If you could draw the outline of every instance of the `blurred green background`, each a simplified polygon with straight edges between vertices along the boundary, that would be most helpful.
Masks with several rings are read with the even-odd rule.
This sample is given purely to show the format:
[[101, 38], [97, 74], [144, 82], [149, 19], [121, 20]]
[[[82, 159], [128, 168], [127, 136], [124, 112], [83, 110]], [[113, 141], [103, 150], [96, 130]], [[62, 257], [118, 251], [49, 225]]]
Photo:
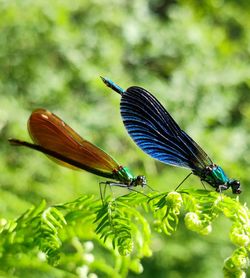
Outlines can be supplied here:
[[[38, 204], [43, 198], [50, 204], [70, 201], [85, 193], [98, 194], [98, 183], [101, 179], [86, 172], [75, 171], [58, 166], [42, 155], [26, 149], [17, 149], [10, 146], [6, 140], [11, 137], [29, 140], [26, 124], [32, 110], [41, 107], [54, 112], [86, 139], [102, 148], [117, 159], [120, 164], [129, 166], [133, 173], [146, 175], [150, 186], [160, 191], [171, 191], [188, 174], [187, 170], [170, 167], [154, 161], [135, 146], [123, 127], [119, 111], [119, 96], [107, 88], [100, 79], [99, 75], [107, 76], [124, 88], [134, 85], [142, 86], [154, 94], [178, 122], [230, 176], [241, 180], [243, 192], [239, 199], [243, 203], [249, 200], [250, 142], [249, 138], [250, 126], [250, 68], [249, 64], [250, 52], [250, 1], [207, 1], [165, 1], [161, 0], [143, 1], [108, 0], [32, 1], [27, 0], [5, 1], [0, 3], [0, 174], [0, 217], [10, 219], [18, 216], [33, 204]], [[222, 277], [223, 260], [232, 253], [233, 248], [228, 239], [229, 223], [219, 218], [210, 236], [203, 237], [186, 230], [182, 223], [176, 234], [169, 238], [156, 234], [152, 238], [153, 256], [143, 260], [144, 271], [142, 277], [213, 277]], [[191, 177], [183, 186], [200, 188], [201, 184], [196, 177]], [[56, 277], [53, 268], [44, 268], [42, 277]], [[139, 276], [130, 272], [129, 277]]]

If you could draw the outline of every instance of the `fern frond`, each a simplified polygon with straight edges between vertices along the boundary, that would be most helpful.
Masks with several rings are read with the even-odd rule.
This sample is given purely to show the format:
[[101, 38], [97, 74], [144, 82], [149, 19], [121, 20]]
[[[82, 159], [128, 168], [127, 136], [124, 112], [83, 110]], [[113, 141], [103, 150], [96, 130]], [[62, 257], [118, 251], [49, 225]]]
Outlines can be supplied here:
[[166, 193], [160, 194], [158, 193], [149, 200], [154, 203], [153, 207], [151, 207], [153, 210], [155, 220], [154, 224], [156, 229], [159, 233], [163, 231], [166, 235], [170, 236], [177, 228], [179, 221], [180, 210], [183, 202], [180, 194], [176, 192], [171, 192], [167, 194]]
[[[232, 227], [229, 235], [232, 243], [238, 247], [231, 256], [225, 261], [224, 268], [225, 275], [244, 275], [244, 270], [249, 267], [248, 253], [250, 249], [250, 213], [246, 205], [241, 205], [238, 198], [234, 199], [224, 195], [203, 190], [185, 190], [180, 192], [161, 193], [153, 192], [148, 196], [133, 192], [112, 200], [108, 199], [104, 204], [94, 196], [84, 195], [74, 201], [46, 208], [46, 204], [44, 201], [38, 206], [30, 209], [15, 220], [1, 224], [0, 250], [2, 255], [7, 254], [26, 253], [33, 249], [37, 249], [46, 254], [48, 261], [54, 265], [58, 262], [59, 255], [65, 242], [75, 249], [79, 263], [94, 269], [100, 267], [100, 273], [109, 273], [114, 268], [113, 276], [119, 277], [119, 273], [132, 269], [138, 273], [142, 271], [140, 259], [151, 254], [150, 244], [151, 232], [149, 222], [144, 216], [145, 212], [152, 212], [156, 230], [170, 236], [176, 231], [182, 211], [184, 211], [184, 219], [187, 228], [202, 235], [211, 233], [213, 221], [222, 214], [232, 221]], [[82, 244], [82, 239], [96, 242], [107, 249], [116, 262], [116, 266], [105, 268], [104, 261], [92, 262], [82, 256], [86, 251]], [[71, 261], [68, 253], [68, 260]]]
[[58, 259], [58, 251], [62, 244], [62, 243], [59, 237], [59, 232], [63, 227], [66, 223], [65, 219], [61, 212], [54, 207], [49, 207], [40, 214], [33, 220], [36, 224], [36, 228], [34, 236], [35, 241], [39, 247], [39, 249], [45, 253], [48, 257], [50, 263], [55, 264]]
[[[131, 197], [129, 193], [126, 198], [128, 198], [124, 203], [124, 197], [117, 198], [116, 200], [110, 201], [100, 208], [96, 216], [95, 222], [99, 224], [96, 229], [96, 233], [106, 242], [108, 240], [112, 242], [113, 248], [117, 249], [121, 255], [127, 255], [131, 253], [135, 244], [143, 255], [150, 254], [149, 248], [150, 228], [147, 222], [141, 214], [132, 206], [128, 205], [127, 201]], [[141, 232], [139, 232], [138, 225], [142, 226]], [[132, 196], [135, 193], [131, 193]]]
[[112, 244], [114, 248], [118, 247], [119, 254], [126, 255], [132, 252], [133, 245], [131, 231], [131, 227], [129, 219], [126, 217], [126, 213], [122, 205], [116, 201], [111, 201], [107, 203], [98, 211], [95, 222], [99, 223], [96, 229], [96, 233], [99, 234], [101, 239], [102, 237], [105, 243], [107, 239], [111, 239]]
[[231, 198], [223, 194], [219, 194], [215, 192], [199, 191], [192, 191], [183, 193], [184, 205], [188, 209], [190, 209], [190, 197], [192, 200], [193, 206], [193, 212], [188, 212], [185, 216], [185, 223], [188, 228], [201, 234], [206, 235], [211, 232], [212, 228], [211, 224], [213, 220], [219, 216], [219, 214], [223, 214], [232, 221], [232, 227], [229, 236], [233, 244], [234, 244], [238, 247], [230, 257], [224, 262], [224, 273], [229, 277], [244, 277], [244, 269], [249, 268], [249, 260], [248, 255], [250, 244], [250, 212], [246, 205], [241, 205], [238, 197], [234, 198]]
[[56, 208], [50, 207], [46, 209], [46, 202], [42, 201], [40, 205], [36, 207], [34, 206], [28, 210], [22, 215], [17, 219], [10, 224], [12, 225], [6, 225], [2, 232], [2, 235], [4, 239], [2, 243], [3, 245], [7, 245], [11, 242], [14, 252], [14, 249], [25, 252], [35, 246], [36, 246], [43, 252], [47, 255], [49, 260], [52, 264], [57, 262], [58, 256], [58, 250], [61, 246], [61, 242], [58, 235], [59, 232], [63, 227], [66, 223], [63, 216]]

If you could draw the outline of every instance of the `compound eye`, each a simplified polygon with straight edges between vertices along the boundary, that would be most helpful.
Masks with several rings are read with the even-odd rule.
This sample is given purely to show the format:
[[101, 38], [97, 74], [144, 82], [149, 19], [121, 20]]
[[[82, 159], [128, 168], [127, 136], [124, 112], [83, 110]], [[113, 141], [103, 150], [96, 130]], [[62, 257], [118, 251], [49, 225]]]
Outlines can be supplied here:
[[238, 186], [240, 186], [240, 181], [236, 180], [234, 180], [232, 184]]

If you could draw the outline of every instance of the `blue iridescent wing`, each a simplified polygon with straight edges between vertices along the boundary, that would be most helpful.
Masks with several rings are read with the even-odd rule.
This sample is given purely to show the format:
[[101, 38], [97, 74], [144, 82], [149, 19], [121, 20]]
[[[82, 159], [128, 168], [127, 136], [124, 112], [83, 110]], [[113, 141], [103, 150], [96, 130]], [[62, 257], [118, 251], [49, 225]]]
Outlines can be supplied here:
[[211, 160], [198, 144], [181, 129], [171, 116], [153, 95], [144, 89], [143, 88], [132, 86], [122, 93], [122, 96], [120, 109], [124, 124], [129, 134], [138, 146], [144, 151], [152, 157], [164, 163], [180, 167], [189, 168], [196, 171], [200, 169], [204, 169], [207, 165], [213, 164]]

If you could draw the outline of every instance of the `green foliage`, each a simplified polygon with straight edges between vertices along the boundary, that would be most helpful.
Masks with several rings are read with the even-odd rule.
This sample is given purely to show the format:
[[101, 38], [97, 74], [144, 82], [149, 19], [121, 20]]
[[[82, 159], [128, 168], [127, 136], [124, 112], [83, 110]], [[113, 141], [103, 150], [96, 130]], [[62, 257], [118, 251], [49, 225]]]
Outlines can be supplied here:
[[[106, 203], [98, 212], [95, 221], [99, 223], [96, 229], [96, 233], [101, 235], [100, 239], [104, 238], [103, 239], [105, 243], [108, 238], [112, 238], [112, 244], [113, 248], [118, 247], [118, 252], [122, 255], [127, 255], [131, 253], [133, 249], [134, 241], [138, 244], [140, 239], [147, 244], [149, 240], [149, 228], [147, 222], [139, 212], [134, 208], [123, 202], [117, 201], [119, 200], [115, 200]], [[137, 252], [137, 255], [143, 252], [141, 247]], [[141, 229], [143, 233], [139, 232], [138, 225], [141, 224]], [[132, 240], [132, 231], [134, 238], [136, 235], [136, 240]]]
[[[143, 257], [151, 255], [150, 243], [151, 235], [150, 226], [154, 226], [158, 232], [171, 236], [177, 229], [179, 221], [182, 217], [181, 210], [184, 210], [184, 219], [186, 228], [205, 236], [212, 232], [212, 222], [221, 215], [231, 220], [232, 226], [229, 236], [232, 242], [237, 248], [230, 257], [225, 260], [224, 271], [226, 277], [243, 277], [245, 269], [249, 268], [249, 260], [248, 255], [250, 239], [250, 212], [246, 206], [239, 203], [238, 198], [234, 199], [222, 194], [200, 190], [187, 190], [180, 192], [160, 193], [151, 193], [150, 197], [136, 193], [132, 193], [111, 200], [109, 199], [103, 204], [92, 196], [86, 195], [71, 202], [46, 208], [44, 201], [37, 207], [33, 207], [16, 220], [3, 222], [1, 230], [1, 261], [12, 254], [19, 255], [35, 249], [37, 254], [42, 251], [46, 255], [48, 262], [56, 267], [60, 264], [61, 256], [67, 257], [70, 253], [63, 251], [63, 245], [70, 241], [75, 245], [77, 240], [81, 252], [86, 252], [82, 246], [82, 237], [77, 234], [77, 230], [82, 228], [91, 230], [85, 239], [89, 241], [97, 240], [98, 244], [113, 252], [115, 262], [109, 262], [111, 269], [112, 264], [116, 265], [119, 260], [126, 261], [126, 265], [121, 268], [114, 269], [115, 277], [124, 277], [130, 268], [137, 273], [141, 272], [140, 261]], [[87, 263], [83, 258], [81, 263], [88, 266], [88, 271], [105, 274], [105, 269], [102, 264], [97, 264], [94, 257]], [[152, 212], [153, 221], [146, 219], [142, 212], [146, 210]], [[70, 271], [77, 273], [77, 266]], [[229, 233], [225, 230], [224, 237]], [[5, 271], [8, 272], [9, 264]]]
[[59, 232], [63, 227], [66, 223], [63, 216], [56, 208], [52, 207], [46, 208], [46, 204], [44, 201], [37, 207], [32, 207], [17, 219], [14, 221], [7, 222], [2, 226], [1, 231], [2, 235], [1, 239], [2, 250], [2, 254], [7, 253], [11, 253], [15, 254], [18, 252], [24, 253], [35, 247], [38, 247], [38, 249], [48, 255], [48, 258], [54, 260], [57, 256], [58, 249], [61, 247], [61, 242], [58, 235]]
[[178, 223], [179, 222], [178, 217], [180, 213], [180, 209], [182, 205], [182, 199], [180, 194], [175, 192], [172, 192], [168, 194], [159, 194], [155, 196], [155, 197], [150, 200], [153, 200], [158, 199], [160, 196], [160, 200], [155, 204], [156, 209], [153, 211], [155, 212], [154, 216], [157, 220], [155, 224], [157, 226], [157, 230], [160, 232], [163, 230], [166, 235], [171, 235], [172, 232], [176, 230]]

